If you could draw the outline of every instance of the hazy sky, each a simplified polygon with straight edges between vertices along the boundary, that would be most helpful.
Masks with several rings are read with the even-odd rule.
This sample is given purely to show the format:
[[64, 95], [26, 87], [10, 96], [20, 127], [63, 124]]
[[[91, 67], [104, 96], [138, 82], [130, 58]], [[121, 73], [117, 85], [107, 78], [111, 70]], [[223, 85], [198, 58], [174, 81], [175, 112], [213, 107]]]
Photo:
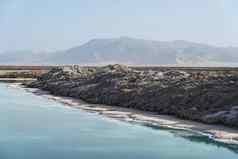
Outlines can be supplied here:
[[238, 46], [238, 0], [0, 0], [0, 51], [25, 49], [44, 50], [59, 50], [82, 44], [87, 41], [94, 38], [105, 38], [125, 36], [165, 41], [170, 40], [186, 40], [211, 44], [222, 46]]

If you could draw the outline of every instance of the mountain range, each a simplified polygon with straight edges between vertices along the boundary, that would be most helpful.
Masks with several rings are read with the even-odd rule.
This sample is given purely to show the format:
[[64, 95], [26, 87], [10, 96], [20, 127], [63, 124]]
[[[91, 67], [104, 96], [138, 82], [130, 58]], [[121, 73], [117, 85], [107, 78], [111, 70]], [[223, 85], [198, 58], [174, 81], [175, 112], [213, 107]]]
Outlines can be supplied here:
[[70, 64], [93, 65], [115, 63], [135, 65], [167, 65], [190, 66], [238, 66], [238, 47], [220, 47], [180, 40], [174, 41], [157, 41], [138, 39], [126, 37], [120, 37], [122, 38], [104, 39], [94, 39], [80, 46], [74, 47], [67, 50], [50, 53], [35, 52], [29, 51], [24, 51], [6, 52], [0, 54], [0, 64], [25, 64], [23, 65], [32, 64]]

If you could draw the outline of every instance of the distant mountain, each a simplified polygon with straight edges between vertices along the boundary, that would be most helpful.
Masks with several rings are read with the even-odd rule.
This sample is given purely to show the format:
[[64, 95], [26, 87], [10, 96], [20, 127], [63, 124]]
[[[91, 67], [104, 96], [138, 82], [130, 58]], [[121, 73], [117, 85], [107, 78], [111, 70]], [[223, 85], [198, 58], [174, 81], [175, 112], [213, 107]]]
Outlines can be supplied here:
[[[8, 57], [13, 55], [8, 55], [7, 61], [16, 62], [35, 63], [62, 64], [98, 64], [119, 63], [137, 65], [165, 65], [208, 66], [238, 66], [238, 48], [232, 47], [225, 48], [223, 47], [217, 47], [204, 44], [195, 43], [186, 41], [173, 41], [167, 42], [147, 40], [130, 38], [126, 37], [110, 39], [95, 39], [90, 41], [83, 45], [69, 49], [70, 50], [63, 51], [49, 55], [46, 55], [38, 57], [39, 54], [32, 56], [30, 53], [29, 56], [23, 57], [27, 60], [18, 60], [23, 58], [21, 55], [14, 55], [13, 60]], [[0, 54], [0, 64], [6, 60], [2, 60], [6, 54]]]
[[57, 62], [62, 63], [71, 63], [92, 64], [115, 63], [136, 64], [165, 64], [172, 63], [172, 64], [176, 63], [175, 55], [174, 50], [163, 46], [163, 43], [159, 43], [154, 41], [141, 40], [137, 39], [125, 38], [119, 38], [117, 39], [98, 39], [92, 40], [85, 44], [81, 46], [72, 48], [64, 52], [57, 58]]

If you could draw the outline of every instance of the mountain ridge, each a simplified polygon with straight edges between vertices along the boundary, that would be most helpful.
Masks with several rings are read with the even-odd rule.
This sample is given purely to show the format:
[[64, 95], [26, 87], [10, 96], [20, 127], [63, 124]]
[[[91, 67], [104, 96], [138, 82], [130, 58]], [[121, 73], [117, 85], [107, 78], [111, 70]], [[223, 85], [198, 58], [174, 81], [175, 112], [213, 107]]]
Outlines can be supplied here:
[[[183, 40], [165, 41], [148, 40], [126, 37], [122, 37], [118, 38], [98, 39], [93, 39], [82, 45], [78, 46], [62, 51], [53, 53], [45, 54], [41, 57], [42, 56], [32, 56], [30, 52], [28, 58], [24, 57], [24, 63], [64, 64], [106, 64], [115, 63], [135, 65], [169, 65], [200, 66], [238, 66], [238, 47], [220, 47], [199, 43], [192, 42]], [[0, 63], [6, 63], [5, 57], [10, 56], [5, 54], [0, 54]], [[14, 61], [9, 60], [8, 63], [16, 63], [17, 59], [16, 57]], [[12, 54], [13, 56], [20, 57], [22, 56]], [[37, 55], [41, 55], [40, 53]]]

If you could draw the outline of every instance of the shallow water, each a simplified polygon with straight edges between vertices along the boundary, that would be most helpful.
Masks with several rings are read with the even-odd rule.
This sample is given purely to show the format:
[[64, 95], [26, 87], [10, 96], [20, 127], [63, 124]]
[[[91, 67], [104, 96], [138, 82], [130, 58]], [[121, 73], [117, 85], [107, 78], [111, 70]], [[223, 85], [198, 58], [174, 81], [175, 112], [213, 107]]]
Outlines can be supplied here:
[[238, 159], [238, 147], [235, 145], [229, 145], [216, 142], [211, 140], [206, 137], [200, 136], [183, 131], [179, 131], [154, 127], [149, 125], [145, 126], [136, 124], [123, 122], [101, 116], [95, 113], [90, 113], [68, 107], [54, 101], [49, 100], [43, 97], [34, 95], [21, 89], [11, 88], [7, 87], [7, 84], [0, 84], [0, 159], [91, 159], [214, 159]]

